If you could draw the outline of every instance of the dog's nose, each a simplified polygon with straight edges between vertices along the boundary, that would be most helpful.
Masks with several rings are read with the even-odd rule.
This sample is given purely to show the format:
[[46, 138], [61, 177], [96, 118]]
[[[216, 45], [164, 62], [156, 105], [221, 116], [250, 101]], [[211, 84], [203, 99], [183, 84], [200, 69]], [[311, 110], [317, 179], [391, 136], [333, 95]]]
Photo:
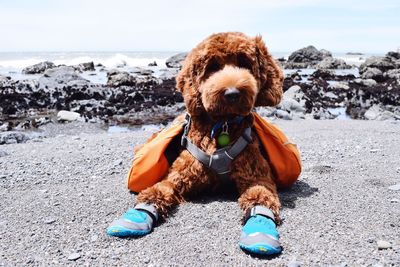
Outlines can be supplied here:
[[227, 101], [232, 103], [237, 101], [240, 97], [240, 91], [238, 89], [234, 88], [229, 88], [225, 90], [224, 96]]

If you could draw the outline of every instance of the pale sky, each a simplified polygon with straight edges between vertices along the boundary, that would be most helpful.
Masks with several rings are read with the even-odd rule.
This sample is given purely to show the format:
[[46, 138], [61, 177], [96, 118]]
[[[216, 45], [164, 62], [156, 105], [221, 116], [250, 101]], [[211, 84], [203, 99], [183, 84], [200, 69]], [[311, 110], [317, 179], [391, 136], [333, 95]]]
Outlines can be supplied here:
[[0, 0], [0, 52], [17, 51], [187, 51], [211, 33], [226, 31], [241, 31], [249, 35], [261, 34], [270, 50], [276, 52], [292, 51], [310, 44], [335, 52], [359, 51], [364, 52], [385, 52], [400, 48], [400, 0], [367, 0], [363, 1], [339, 0], [334, 1], [312, 0], [203, 0], [199, 1], [185, 0], [69, 0]]

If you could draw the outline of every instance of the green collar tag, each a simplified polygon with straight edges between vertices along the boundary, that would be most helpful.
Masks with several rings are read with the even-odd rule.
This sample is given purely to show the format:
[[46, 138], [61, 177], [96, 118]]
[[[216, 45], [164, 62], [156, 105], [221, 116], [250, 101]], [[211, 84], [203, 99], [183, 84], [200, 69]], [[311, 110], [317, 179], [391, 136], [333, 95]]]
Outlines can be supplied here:
[[225, 133], [221, 133], [218, 137], [217, 140], [217, 144], [222, 147], [226, 147], [230, 143], [230, 139], [229, 134]]
[[222, 127], [222, 131], [220, 135], [218, 136], [217, 140], [217, 144], [221, 147], [226, 147], [230, 142], [230, 137], [228, 131], [228, 124], [226, 121]]

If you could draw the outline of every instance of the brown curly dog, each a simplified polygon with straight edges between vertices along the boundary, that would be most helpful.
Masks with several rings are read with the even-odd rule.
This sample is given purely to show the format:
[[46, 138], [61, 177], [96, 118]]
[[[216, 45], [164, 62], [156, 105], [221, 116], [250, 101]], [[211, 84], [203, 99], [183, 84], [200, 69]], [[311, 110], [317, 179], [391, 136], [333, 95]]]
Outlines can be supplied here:
[[[234, 124], [229, 127], [229, 134], [232, 141], [238, 139], [244, 130], [253, 124], [252, 109], [257, 106], [272, 106], [281, 102], [283, 77], [282, 72], [268, 51], [260, 36], [252, 38], [237, 32], [228, 32], [211, 35], [189, 53], [177, 78], [177, 89], [182, 93], [188, 112], [191, 116], [192, 123], [188, 133], [188, 137], [192, 143], [208, 154], [212, 154], [219, 148], [216, 138], [211, 138], [210, 133], [215, 122], [222, 121], [227, 121], [238, 116], [246, 118], [239, 124]], [[149, 203], [155, 205], [158, 213], [165, 218], [172, 208], [185, 200], [188, 196], [196, 194], [219, 183], [220, 179], [215, 173], [199, 161], [188, 150], [182, 150], [178, 157], [171, 166], [168, 174], [162, 181], [140, 192], [136, 199], [136, 203]], [[244, 213], [256, 205], [261, 205], [268, 208], [273, 212], [276, 222], [280, 222], [279, 212], [281, 207], [275, 182], [268, 162], [260, 150], [260, 142], [256, 134], [252, 132], [252, 142], [232, 161], [230, 178], [236, 185], [240, 195], [239, 204]]]

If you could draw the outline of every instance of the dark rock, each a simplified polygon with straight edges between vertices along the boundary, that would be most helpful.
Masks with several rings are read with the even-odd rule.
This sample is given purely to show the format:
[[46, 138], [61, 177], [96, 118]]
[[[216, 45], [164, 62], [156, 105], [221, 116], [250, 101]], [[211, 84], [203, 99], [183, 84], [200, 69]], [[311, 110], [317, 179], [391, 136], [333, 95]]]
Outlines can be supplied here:
[[184, 52], [186, 53], [180, 53], [173, 56], [167, 59], [165, 65], [169, 68], [176, 68], [180, 69], [182, 66], [182, 64], [186, 57], [188, 53]]
[[363, 64], [361, 64], [359, 69], [361, 74], [365, 72], [369, 68], [376, 68], [383, 72], [385, 72], [388, 70], [396, 68], [395, 64], [393, 62], [390, 58], [384, 57], [371, 57], [367, 59], [366, 60]]
[[295, 72], [291, 74], [290, 73], [290, 78], [294, 80], [295, 81], [301, 81], [302, 79], [302, 78], [297, 70], [296, 72]]
[[136, 83], [136, 81], [134, 77], [132, 76], [127, 72], [122, 72], [114, 69], [107, 72], [107, 76], [108, 80], [107, 81], [107, 85], [114, 87], [123, 86], [121, 85], [130, 86], [134, 86]]
[[309, 46], [298, 50], [294, 52], [289, 56], [288, 61], [285, 66], [287, 68], [307, 68], [312, 67], [322, 60], [326, 57], [330, 57], [332, 56], [330, 52], [325, 50], [319, 50], [317, 49], [313, 46]]
[[[371, 109], [369, 114], [367, 114], [369, 119], [375, 117], [378, 119], [387, 118], [391, 117], [395, 119], [400, 119], [400, 108], [398, 103], [400, 103], [400, 87], [397, 80], [389, 78], [383, 82], [377, 83], [373, 80], [365, 80], [359, 79], [349, 82], [350, 89], [347, 90], [346, 96], [347, 100], [346, 107], [346, 112], [354, 119], [365, 119], [365, 113], [374, 105], [379, 104], [379, 111], [377, 108]], [[382, 114], [376, 116], [372, 114], [377, 112]]]
[[2, 87], [6, 85], [11, 81], [11, 77], [7, 76], [0, 75], [0, 87]]
[[386, 56], [387, 57], [389, 58], [398, 59], [396, 60], [400, 59], [400, 52], [395, 52], [391, 51], [387, 53]]
[[95, 67], [93, 62], [89, 62], [85, 63], [81, 63], [75, 67], [77, 68], [77, 69], [82, 72], [85, 71], [95, 71]]
[[30, 139], [25, 133], [13, 131], [9, 131], [7, 132], [1, 132], [0, 135], [0, 145], [5, 144], [23, 143]]
[[68, 85], [78, 84], [82, 86], [87, 85], [89, 81], [80, 76], [75, 70], [74, 67], [66, 66], [58, 66], [58, 67], [46, 70], [41, 78], [39, 78], [39, 88], [43, 88], [52, 89], [59, 88], [63, 86]]
[[322, 61], [317, 64], [316, 67], [318, 69], [348, 69], [352, 68], [350, 65], [346, 64], [347, 63], [343, 60], [330, 57], [325, 57]]
[[364, 79], [373, 79], [376, 81], [381, 82], [385, 80], [383, 73], [380, 69], [376, 68], [372, 68], [368, 67], [363, 72], [361, 76]]
[[287, 90], [291, 87], [297, 84], [290, 76], [289, 77], [285, 77], [283, 83], [283, 91], [285, 92]]
[[328, 57], [332, 57], [332, 53], [329, 51], [325, 49], [321, 49], [320, 52], [321, 54], [322, 52], [322, 56], [323, 58]]
[[23, 69], [22, 72], [24, 74], [39, 74], [43, 73], [48, 69], [54, 68], [55, 66], [55, 64], [51, 62], [47, 61], [46, 61], [30, 66], [29, 66]]
[[336, 75], [335, 75], [334, 71], [325, 69], [318, 69], [312, 73], [311, 78], [314, 79], [314, 78], [326, 80], [334, 80]]
[[312, 114], [314, 119], [320, 120], [333, 119], [334, 119], [338, 116], [333, 114], [328, 110], [325, 108], [321, 107], [318, 109], [313, 109]]
[[[140, 120], [134, 119], [139, 123], [145, 123], [150, 120], [155, 123], [169, 119], [177, 115], [177, 109], [171, 106], [183, 101], [181, 94], [175, 90], [175, 76], [178, 69], [169, 69], [165, 72], [170, 74], [163, 79], [156, 78], [151, 75], [151, 71], [141, 69], [132, 75], [115, 70], [109, 72], [109, 81], [112, 86], [106, 85], [94, 84], [82, 78], [73, 67], [59, 66], [45, 72], [38, 82], [33, 80], [25, 81], [17, 81], [6, 79], [6, 84], [0, 85], [0, 117], [4, 120], [20, 118], [24, 118], [18, 125], [18, 129], [37, 127], [48, 120], [38, 121], [26, 118], [31, 110], [51, 109], [78, 112], [83, 120], [90, 121], [100, 119], [105, 121], [116, 120], [117, 116], [125, 114], [143, 114]], [[1, 130], [8, 131], [15, 127], [11, 122], [1, 123]], [[158, 115], [153, 118], [150, 109], [157, 109]], [[145, 113], [146, 109], [150, 112]]]
[[156, 66], [157, 66], [157, 62], [155, 61], [152, 62], [147, 65], [153, 67]]

